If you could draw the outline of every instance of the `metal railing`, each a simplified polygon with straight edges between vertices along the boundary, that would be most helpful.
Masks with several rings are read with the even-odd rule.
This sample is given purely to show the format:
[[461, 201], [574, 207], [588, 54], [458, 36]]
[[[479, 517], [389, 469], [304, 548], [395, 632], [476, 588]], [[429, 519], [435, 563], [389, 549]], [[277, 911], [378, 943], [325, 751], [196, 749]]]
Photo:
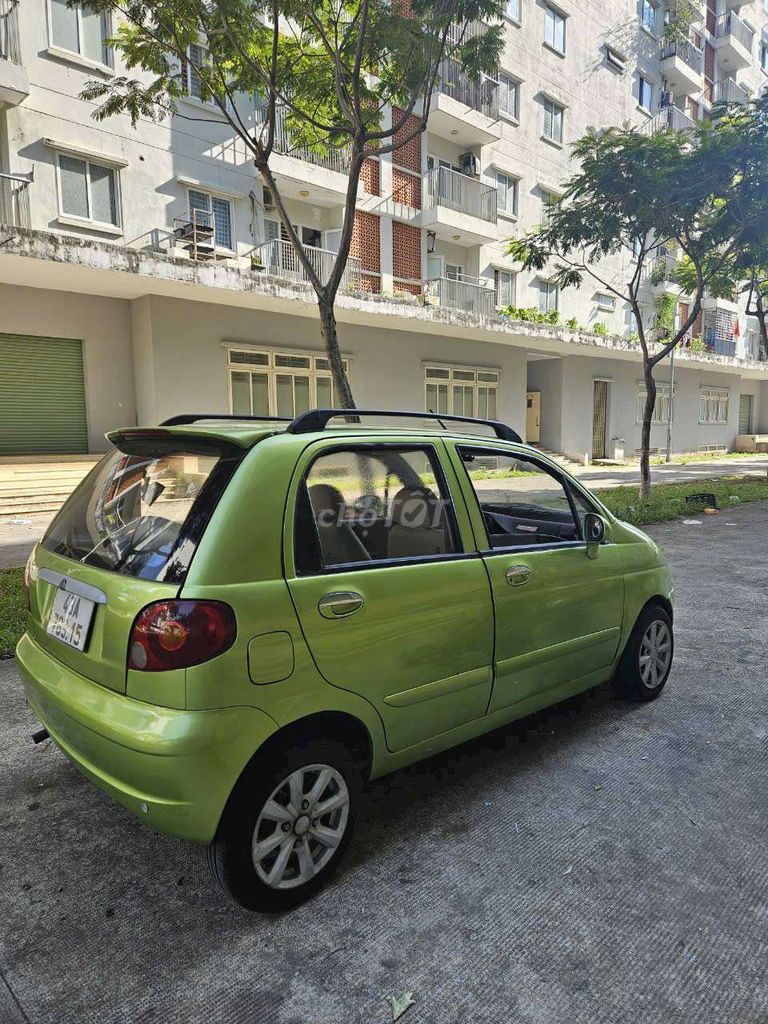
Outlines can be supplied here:
[[449, 59], [441, 62], [436, 90], [454, 99], [494, 120], [498, 118], [498, 81], [482, 74], [478, 81], [472, 81], [457, 61]]
[[18, 19], [18, 6], [19, 0], [0, 0], [0, 58], [18, 65], [22, 64], [20, 45]]
[[667, 253], [657, 253], [647, 263], [644, 270], [644, 279], [648, 281], [653, 285], [659, 285], [665, 283], [675, 283], [676, 270], [678, 261], [674, 256]]
[[661, 59], [663, 59], [677, 56], [694, 71], [700, 74], [703, 72], [703, 51], [697, 47], [690, 41], [678, 40], [668, 40], [662, 47], [661, 52]]
[[[254, 267], [261, 267], [266, 273], [309, 283], [309, 278], [292, 243], [283, 239], [274, 239], [255, 247], [251, 252], [251, 262]], [[305, 245], [303, 250], [321, 283], [325, 284], [330, 277], [338, 257], [334, 251]], [[358, 257], [348, 257], [341, 280], [341, 289], [346, 287], [356, 290], [361, 288], [362, 262]]]
[[652, 135], [664, 130], [685, 131], [693, 129], [696, 123], [686, 112], [675, 106], [670, 105], [664, 107], [655, 115], [641, 126], [640, 130], [644, 133]]
[[724, 38], [731, 36], [747, 50], [751, 53], [754, 39], [754, 31], [737, 15], [733, 12], [729, 12], [720, 16], [717, 20], [715, 34], [716, 38]]
[[736, 341], [725, 338], [714, 337], [710, 340], [704, 338], [708, 351], [718, 355], [736, 357]]
[[33, 180], [32, 175], [26, 176], [0, 173], [0, 223], [8, 226], [22, 228], [31, 228], [31, 223], [29, 196], [29, 187]]
[[425, 296], [428, 302], [445, 307], [466, 311], [489, 317], [493, 315], [495, 310], [495, 292], [489, 281], [482, 283], [485, 279], [464, 277], [457, 279], [442, 277], [430, 280], [425, 283]]
[[426, 174], [424, 203], [425, 209], [437, 206], [458, 211], [494, 224], [497, 220], [497, 189], [477, 179], [447, 167], [435, 167]]
[[[276, 110], [274, 151], [289, 156], [347, 175], [351, 165], [351, 146], [327, 149], [323, 148], [316, 150], [304, 144], [296, 144], [286, 124], [288, 112], [284, 106], [278, 105]], [[267, 104], [262, 104], [256, 107], [255, 114], [257, 124], [264, 124], [266, 118]]]
[[736, 103], [744, 105], [750, 102], [751, 97], [749, 92], [742, 86], [734, 80], [730, 79], [725, 79], [715, 84], [715, 101], [718, 103]]

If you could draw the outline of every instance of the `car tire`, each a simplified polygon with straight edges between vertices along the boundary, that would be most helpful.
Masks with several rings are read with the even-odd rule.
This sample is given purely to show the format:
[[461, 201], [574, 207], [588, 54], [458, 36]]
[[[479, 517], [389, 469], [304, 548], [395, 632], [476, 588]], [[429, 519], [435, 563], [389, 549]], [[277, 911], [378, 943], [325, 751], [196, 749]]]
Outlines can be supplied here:
[[325, 884], [339, 865], [352, 836], [362, 784], [362, 772], [349, 749], [334, 739], [313, 739], [257, 754], [243, 773], [229, 799], [216, 834], [207, 850], [208, 864], [216, 880], [233, 901], [247, 910], [272, 912], [290, 909], [306, 900]]
[[658, 697], [666, 684], [672, 664], [674, 651], [674, 640], [671, 617], [661, 605], [651, 604], [646, 606], [640, 614], [620, 660], [614, 679], [614, 686], [619, 695], [630, 700], [641, 702], [651, 701]]

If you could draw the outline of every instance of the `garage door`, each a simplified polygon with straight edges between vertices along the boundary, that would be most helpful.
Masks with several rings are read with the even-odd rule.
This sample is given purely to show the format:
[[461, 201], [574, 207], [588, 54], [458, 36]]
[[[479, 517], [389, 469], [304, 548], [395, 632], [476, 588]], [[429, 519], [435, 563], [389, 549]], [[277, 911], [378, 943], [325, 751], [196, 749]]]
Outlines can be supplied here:
[[88, 451], [82, 351], [81, 340], [33, 337], [0, 334], [0, 455], [52, 453], [75, 453]]

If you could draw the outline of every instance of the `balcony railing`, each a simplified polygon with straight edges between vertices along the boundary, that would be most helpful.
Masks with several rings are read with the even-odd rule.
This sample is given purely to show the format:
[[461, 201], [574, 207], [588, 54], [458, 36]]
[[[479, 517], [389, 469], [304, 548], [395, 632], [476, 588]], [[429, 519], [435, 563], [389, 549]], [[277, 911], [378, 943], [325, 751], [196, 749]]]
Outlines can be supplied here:
[[425, 208], [440, 207], [451, 209], [493, 224], [497, 222], [497, 190], [479, 180], [447, 167], [437, 167], [426, 173]]
[[714, 337], [711, 341], [704, 338], [708, 351], [718, 355], [736, 357], [736, 341], [723, 338]]
[[[251, 259], [254, 267], [261, 267], [269, 274], [309, 283], [309, 278], [292, 243], [282, 239], [274, 239], [254, 248]], [[323, 284], [327, 283], [338, 257], [334, 251], [304, 245], [303, 249], [313, 269]], [[359, 258], [349, 256], [341, 280], [341, 287], [359, 291], [361, 285], [362, 263]]]
[[743, 46], [751, 54], [754, 37], [754, 31], [737, 15], [733, 12], [729, 12], [717, 18], [715, 34], [716, 38], [724, 38], [730, 36]]
[[664, 107], [653, 117], [644, 123], [640, 130], [645, 133], [652, 135], [664, 130], [685, 131], [693, 129], [696, 123], [686, 112], [675, 106], [671, 105]]
[[699, 74], [703, 73], [703, 51], [697, 47], [690, 41], [678, 40], [671, 40], [662, 45], [661, 55], [661, 59], [678, 56], [686, 65]]
[[18, 23], [18, 0], [0, 0], [0, 58], [21, 66], [21, 58]]
[[33, 180], [31, 175], [25, 176], [0, 173], [0, 223], [10, 227], [27, 228], [31, 227], [29, 196], [29, 187]]
[[734, 103], [745, 105], [750, 102], [751, 97], [749, 92], [742, 86], [732, 79], [724, 79], [716, 84], [715, 91], [715, 101], [718, 103], [725, 103], [729, 104]]
[[[315, 150], [305, 144], [297, 144], [292, 137], [286, 123], [287, 109], [278, 105], [276, 112], [274, 149], [278, 153], [311, 163], [342, 174], [348, 174], [351, 163], [351, 147], [347, 146], [336, 149], [327, 149]], [[257, 123], [264, 124], [267, 108], [265, 103], [256, 108], [255, 116]]]
[[427, 281], [425, 285], [425, 296], [428, 302], [433, 304], [474, 313], [488, 317], [492, 316], [495, 310], [495, 292], [489, 281], [483, 283], [484, 279], [465, 277], [458, 279], [442, 277]]
[[644, 276], [652, 285], [660, 285], [664, 283], [674, 283], [677, 265], [678, 261], [675, 257], [667, 253], [658, 253], [646, 264]]
[[494, 120], [498, 119], [498, 81], [484, 75], [476, 82], [470, 79], [457, 61], [449, 59], [442, 62], [439, 69], [439, 79], [436, 87], [437, 91], [454, 99]]
[[704, 310], [702, 314], [702, 325], [701, 334], [708, 351], [719, 355], [736, 356], [736, 342], [735, 337], [736, 315], [732, 311], [716, 306], [716, 307]]

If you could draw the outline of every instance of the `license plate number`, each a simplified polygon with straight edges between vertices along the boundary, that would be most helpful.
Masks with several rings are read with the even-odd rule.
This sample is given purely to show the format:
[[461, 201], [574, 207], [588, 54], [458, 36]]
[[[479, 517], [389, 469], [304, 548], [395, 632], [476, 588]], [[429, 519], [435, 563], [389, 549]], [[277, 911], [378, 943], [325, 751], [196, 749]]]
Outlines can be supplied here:
[[62, 642], [82, 652], [87, 644], [92, 617], [95, 606], [94, 602], [75, 594], [69, 593], [62, 589], [58, 589], [55, 594], [52, 609], [47, 622], [47, 633]]

